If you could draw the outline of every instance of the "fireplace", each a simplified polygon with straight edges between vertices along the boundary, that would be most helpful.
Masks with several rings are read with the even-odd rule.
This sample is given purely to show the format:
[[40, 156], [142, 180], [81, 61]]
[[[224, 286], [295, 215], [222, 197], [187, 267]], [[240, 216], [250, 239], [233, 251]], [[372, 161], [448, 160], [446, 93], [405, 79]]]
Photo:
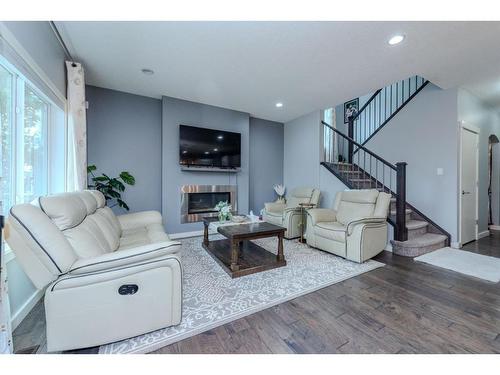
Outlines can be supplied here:
[[226, 201], [232, 205], [233, 212], [237, 212], [237, 187], [234, 185], [185, 185], [181, 187], [181, 223], [200, 222], [203, 217], [212, 216], [217, 216], [217, 213], [214, 208], [217, 203], [221, 201]]

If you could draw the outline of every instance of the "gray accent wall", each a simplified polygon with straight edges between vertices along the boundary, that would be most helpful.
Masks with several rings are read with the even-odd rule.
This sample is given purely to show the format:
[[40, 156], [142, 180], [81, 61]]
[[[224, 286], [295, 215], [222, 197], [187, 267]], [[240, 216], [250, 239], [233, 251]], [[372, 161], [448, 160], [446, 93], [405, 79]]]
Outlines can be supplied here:
[[320, 203], [320, 207], [331, 208], [333, 203], [336, 192], [347, 189], [347, 187], [336, 177], [319, 163], [323, 162], [322, 147], [322, 139], [321, 134], [322, 128], [320, 111], [316, 111], [284, 124], [284, 130], [285, 135], [284, 154], [284, 182], [288, 192], [297, 187], [311, 187], [320, 189], [321, 193]]
[[284, 130], [283, 123], [276, 122], [255, 118], [250, 118], [250, 125], [249, 134], [250, 138], [249, 145], [250, 149], [249, 156], [250, 160], [249, 165], [250, 169], [249, 174], [249, 209], [253, 211], [257, 216], [265, 203], [274, 201], [277, 197], [272, 187], [277, 184], [283, 184], [283, 163], [284, 141]]
[[[87, 113], [87, 129], [88, 163], [97, 165], [99, 173], [105, 173], [111, 176], [118, 176], [121, 171], [129, 171], [136, 179], [136, 185], [126, 187], [123, 197], [132, 212], [147, 210], [161, 210], [162, 140], [162, 107], [161, 100], [126, 93], [92, 86], [86, 86], [86, 96], [89, 106]], [[115, 207], [116, 213], [125, 213], [123, 209]]]
[[[249, 114], [222, 108], [163, 96], [162, 131], [162, 209], [164, 223], [168, 233], [177, 233], [197, 231], [202, 230], [203, 226], [201, 222], [181, 224], [180, 219], [181, 194], [180, 190], [182, 185], [190, 184], [211, 185], [238, 185], [238, 212], [246, 214], [249, 210]], [[181, 171], [179, 163], [179, 128], [181, 124], [241, 133], [241, 171], [237, 173], [219, 172], [201, 172]]]
[[287, 193], [298, 187], [319, 187], [320, 163], [320, 156], [322, 152], [321, 143], [321, 111], [315, 111], [288, 122], [284, 126], [284, 183], [287, 189]]
[[[457, 89], [443, 90], [429, 83], [419, 94], [367, 143], [366, 147], [385, 159], [394, 164], [401, 161], [407, 161], [407, 201], [450, 233], [453, 241], [458, 241], [458, 134], [457, 111]], [[444, 168], [444, 175], [437, 175], [437, 168]]]

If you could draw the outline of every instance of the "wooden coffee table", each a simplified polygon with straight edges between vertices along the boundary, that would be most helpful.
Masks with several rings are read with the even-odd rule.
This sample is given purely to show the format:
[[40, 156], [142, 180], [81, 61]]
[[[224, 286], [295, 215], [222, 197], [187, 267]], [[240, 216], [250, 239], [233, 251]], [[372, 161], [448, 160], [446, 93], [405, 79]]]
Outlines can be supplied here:
[[[285, 228], [265, 222], [257, 222], [245, 224], [226, 225], [217, 227], [217, 231], [227, 239], [209, 241], [208, 231], [210, 223], [219, 221], [214, 217], [203, 218], [204, 226], [204, 233], [203, 246], [206, 250], [222, 267], [232, 278], [239, 277], [280, 267], [285, 266], [286, 262], [283, 251], [283, 240]], [[278, 244], [277, 255], [270, 252], [250, 241], [256, 239], [270, 237], [278, 236]]]

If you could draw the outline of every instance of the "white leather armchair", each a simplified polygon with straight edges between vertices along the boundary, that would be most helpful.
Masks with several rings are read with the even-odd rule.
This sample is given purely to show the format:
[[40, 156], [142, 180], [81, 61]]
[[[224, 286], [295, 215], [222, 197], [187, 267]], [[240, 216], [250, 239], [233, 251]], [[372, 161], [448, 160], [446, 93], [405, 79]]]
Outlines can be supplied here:
[[291, 239], [299, 237], [301, 234], [301, 230], [300, 225], [302, 221], [305, 226], [306, 222], [306, 217], [301, 217], [301, 211], [299, 207], [299, 203], [308, 203], [317, 206], [320, 198], [320, 192], [318, 189], [310, 188], [295, 188], [286, 200], [286, 203], [279, 201], [269, 203], [265, 203], [265, 207], [263, 213], [263, 220], [270, 223], [284, 227], [287, 229], [284, 235], [285, 239]]
[[359, 263], [371, 258], [383, 250], [387, 243], [387, 218], [391, 195], [371, 189], [369, 190], [355, 190], [338, 192], [335, 198], [333, 209], [314, 209], [308, 210], [306, 237], [308, 245], [334, 254]]
[[154, 210], [117, 216], [106, 206], [104, 197], [99, 191], [83, 191], [42, 197], [38, 200], [38, 204], [23, 204], [12, 207], [6, 226], [6, 240], [14, 252], [19, 262], [36, 287], [45, 290], [45, 302], [48, 351], [57, 351], [95, 346], [123, 339], [181, 323], [182, 280], [182, 269], [179, 255], [180, 243], [169, 239], [163, 228], [161, 215]]

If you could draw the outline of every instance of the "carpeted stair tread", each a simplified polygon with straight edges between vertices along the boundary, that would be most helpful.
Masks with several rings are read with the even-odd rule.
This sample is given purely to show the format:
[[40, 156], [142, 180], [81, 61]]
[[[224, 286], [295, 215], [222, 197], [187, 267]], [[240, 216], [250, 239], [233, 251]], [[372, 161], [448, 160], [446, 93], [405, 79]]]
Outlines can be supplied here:
[[[395, 209], [393, 210], [390, 211], [390, 216], [396, 216], [396, 210]], [[407, 208], [406, 210], [405, 208], [405, 212], [407, 215], [412, 213], [413, 212], [412, 210]]]
[[403, 247], [424, 247], [438, 244], [447, 240], [447, 236], [433, 233], [426, 233], [416, 238], [408, 240], [403, 242], [397, 241], [392, 241], [395, 243]]
[[423, 228], [428, 226], [428, 222], [424, 221], [416, 220], [411, 220], [406, 223], [407, 230], [414, 230]]

